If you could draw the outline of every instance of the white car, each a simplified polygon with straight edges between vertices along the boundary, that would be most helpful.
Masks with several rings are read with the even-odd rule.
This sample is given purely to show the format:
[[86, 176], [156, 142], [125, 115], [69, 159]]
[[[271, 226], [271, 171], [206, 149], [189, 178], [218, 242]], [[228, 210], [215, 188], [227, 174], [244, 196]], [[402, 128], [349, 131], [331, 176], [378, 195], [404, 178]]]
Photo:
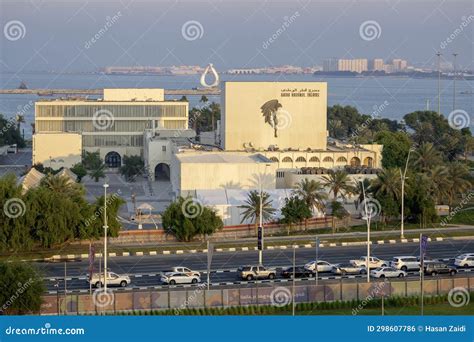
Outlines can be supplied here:
[[[389, 261], [382, 260], [376, 257], [371, 256], [369, 259], [369, 269], [383, 267], [385, 267], [389, 265]], [[350, 263], [355, 266], [366, 267], [367, 267], [367, 256], [362, 256], [362, 257], [358, 259], [350, 260]]]
[[460, 255], [455, 258], [454, 265], [460, 267], [468, 268], [469, 267], [474, 267], [474, 254], [472, 253], [468, 253], [470, 254], [466, 254]]
[[[130, 277], [127, 275], [119, 275], [113, 272], [107, 272], [107, 284], [110, 285], [115, 285], [119, 286], [124, 287], [131, 283]], [[95, 287], [102, 287], [104, 284], [104, 277], [103, 273], [97, 274], [99, 273], [94, 273], [91, 278], [89, 276], [87, 281]]]
[[396, 277], [401, 278], [405, 277], [407, 274], [406, 272], [392, 267], [380, 267], [370, 271], [370, 276], [376, 278], [392, 278]]
[[186, 267], [178, 266], [180, 267], [174, 267], [169, 271], [164, 272], [162, 273], [176, 272], [180, 273], [184, 273], [188, 275], [192, 275], [196, 276], [200, 278], [201, 277], [201, 273], [197, 271], [194, 271]]
[[200, 277], [193, 275], [189, 275], [185, 273], [175, 272], [170, 272], [162, 275], [160, 280], [163, 283], [171, 285], [180, 284], [195, 284], [201, 282]]
[[412, 270], [413, 271], [419, 271], [420, 269], [420, 262], [417, 257], [411, 256], [399, 256], [397, 257], [393, 257], [392, 261], [390, 262], [390, 266], [396, 268], [397, 270], [408, 271]]
[[[323, 260], [318, 260], [317, 265], [317, 271], [320, 272], [331, 272], [333, 268], [335, 265]], [[304, 267], [305, 268], [308, 270], [315, 272], [315, 261], [311, 261], [311, 262], [306, 263]]]

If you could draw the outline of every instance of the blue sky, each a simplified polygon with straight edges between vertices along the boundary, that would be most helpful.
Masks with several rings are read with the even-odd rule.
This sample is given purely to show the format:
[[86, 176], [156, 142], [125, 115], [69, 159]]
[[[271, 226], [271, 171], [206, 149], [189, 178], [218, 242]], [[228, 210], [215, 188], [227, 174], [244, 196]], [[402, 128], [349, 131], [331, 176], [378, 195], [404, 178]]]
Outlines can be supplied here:
[[[405, 58], [418, 65], [432, 66], [435, 61], [434, 53], [441, 49], [447, 61], [451, 61], [453, 52], [459, 52], [458, 61], [463, 67], [473, 69], [473, 43], [474, 19], [474, 1], [387, 0], [355, 1], [175, 1], [130, 1], [96, 1], [2, 0], [0, 10], [2, 34], [0, 38], [0, 69], [5, 70], [52, 70], [64, 72], [88, 71], [109, 65], [131, 66], [136, 65], [174, 65], [187, 64], [203, 66], [212, 61], [220, 70], [241, 67], [257, 67], [287, 64], [306, 66], [321, 64], [323, 59], [333, 56], [351, 58]], [[375, 38], [364, 39], [359, 30], [365, 22], [374, 23]], [[442, 50], [440, 45], [464, 23], [465, 27]], [[196, 36], [184, 36], [182, 30], [186, 23], [196, 28]], [[9, 28], [16, 25], [20, 32], [18, 37]], [[99, 38], [92, 42], [94, 36]]]

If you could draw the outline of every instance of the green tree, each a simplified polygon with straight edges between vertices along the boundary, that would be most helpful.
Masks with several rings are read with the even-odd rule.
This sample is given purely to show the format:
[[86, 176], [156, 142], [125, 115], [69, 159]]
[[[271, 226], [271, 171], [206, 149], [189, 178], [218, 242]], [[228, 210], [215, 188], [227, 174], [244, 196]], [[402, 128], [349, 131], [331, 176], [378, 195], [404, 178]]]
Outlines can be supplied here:
[[104, 172], [105, 166], [103, 163], [102, 165], [89, 171], [89, 176], [96, 182], [98, 182], [101, 178], [105, 178], [105, 174]]
[[[86, 218], [84, 232], [79, 234], [86, 237], [100, 238], [103, 234], [104, 210], [104, 196], [98, 197], [93, 205], [93, 215]], [[108, 194], [106, 202], [107, 214], [108, 236], [113, 237], [117, 237], [122, 225], [118, 220], [118, 214], [122, 205], [126, 203], [118, 194], [114, 193], [112, 194]]]
[[83, 176], [84, 178], [87, 174], [87, 171], [82, 163], [75, 163], [70, 169], [77, 177], [77, 182], [80, 183], [81, 183]]
[[404, 168], [406, 163], [408, 152], [412, 145], [412, 142], [410, 138], [406, 133], [402, 132], [397, 132], [381, 131], [376, 134], [375, 138], [375, 142], [383, 145], [382, 156], [382, 164], [384, 168]]
[[144, 170], [144, 161], [141, 156], [135, 155], [133, 156], [124, 156], [123, 161], [123, 165], [120, 169], [121, 174], [124, 176], [127, 181], [131, 182], [135, 181], [136, 177], [142, 174]]
[[[332, 222], [332, 227], [333, 233], [335, 233], [337, 229], [336, 228], [336, 222], [335, 220], [336, 218], [340, 220], [345, 219], [349, 217], [349, 213], [347, 211], [344, 207], [342, 203], [336, 200], [335, 200], [330, 203]], [[345, 222], [345, 226], [347, 227], [347, 222]]]
[[324, 191], [324, 187], [323, 184], [317, 181], [304, 178], [298, 183], [296, 185], [294, 192], [297, 196], [304, 200], [308, 207], [313, 211], [314, 208], [322, 212], [325, 208], [325, 200], [327, 199], [327, 195]]
[[436, 150], [436, 149], [432, 143], [424, 143], [414, 151], [413, 165], [415, 170], [422, 172], [426, 172], [434, 167], [443, 163], [443, 161], [440, 152]]
[[337, 171], [332, 171], [327, 175], [323, 177], [323, 183], [329, 190], [333, 195], [333, 199], [337, 201], [338, 195], [345, 199], [347, 195], [354, 193], [356, 191], [349, 177], [347, 172], [342, 170], [335, 170]]
[[1, 113], [0, 116], [0, 146], [16, 144], [20, 149], [26, 146], [25, 142], [16, 124], [16, 120], [14, 119], [7, 120]]
[[4, 315], [38, 314], [40, 310], [42, 302], [42, 296], [46, 289], [41, 276], [37, 270], [27, 263], [7, 262], [0, 262], [0, 282], [1, 286], [0, 297], [0, 303], [2, 303], [2, 307], [0, 307], [0, 312]]
[[177, 240], [188, 242], [199, 235], [203, 236], [207, 235], [211, 235], [215, 232], [223, 228], [223, 223], [221, 219], [214, 210], [189, 197], [187, 198], [179, 197], [176, 201], [172, 202], [164, 211], [162, 217], [162, 224], [167, 233], [174, 235]]
[[[260, 192], [255, 190], [251, 190], [248, 194], [245, 204], [238, 206], [243, 210], [240, 215], [241, 215], [241, 223], [247, 220], [255, 221], [255, 228], [257, 233], [258, 226], [260, 219]], [[266, 192], [262, 192], [262, 221], [265, 222], [269, 221], [273, 216], [276, 210], [272, 206], [272, 200], [270, 199], [270, 195]]]
[[310, 208], [304, 199], [295, 196], [285, 199], [285, 205], [281, 209], [281, 213], [284, 217], [279, 222], [286, 224], [288, 228], [288, 236], [293, 224], [297, 224], [307, 220], [312, 217], [312, 213]]
[[99, 151], [93, 152], [89, 152], [85, 151], [82, 158], [82, 163], [86, 170], [92, 170], [100, 168], [103, 164], [103, 160], [100, 158], [100, 154]]

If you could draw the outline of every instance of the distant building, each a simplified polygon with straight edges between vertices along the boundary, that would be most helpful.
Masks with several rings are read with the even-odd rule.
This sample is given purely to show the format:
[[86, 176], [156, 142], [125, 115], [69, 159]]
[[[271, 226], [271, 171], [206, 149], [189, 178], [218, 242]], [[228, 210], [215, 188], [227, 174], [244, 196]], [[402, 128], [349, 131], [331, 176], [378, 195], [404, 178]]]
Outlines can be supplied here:
[[383, 71], [384, 69], [384, 60], [382, 59], [373, 59], [372, 61], [370, 70], [377, 71]]
[[337, 71], [347, 71], [361, 73], [368, 70], [368, 60], [366, 59], [338, 59], [337, 66]]
[[33, 164], [40, 163], [52, 168], [69, 167], [81, 161], [81, 156], [84, 151], [94, 152], [99, 151], [101, 157], [109, 168], [116, 168], [122, 165], [123, 156], [139, 155], [143, 157], [144, 133], [147, 129], [164, 130], [188, 130], [188, 102], [176, 101], [164, 101], [164, 89], [104, 89], [104, 98], [99, 100], [81, 100], [63, 99], [37, 101], [35, 105], [35, 133], [33, 137]]
[[337, 65], [338, 65], [337, 61], [339, 60], [335, 58], [328, 58], [330, 59], [325, 59], [323, 62], [323, 71], [328, 72], [333, 72], [338, 71]]

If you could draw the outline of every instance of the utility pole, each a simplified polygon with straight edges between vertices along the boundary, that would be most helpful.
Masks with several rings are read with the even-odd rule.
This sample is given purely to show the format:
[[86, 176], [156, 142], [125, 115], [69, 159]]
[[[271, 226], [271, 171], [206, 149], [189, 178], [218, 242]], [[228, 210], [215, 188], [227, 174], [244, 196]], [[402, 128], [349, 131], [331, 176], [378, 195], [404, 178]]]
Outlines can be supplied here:
[[66, 316], [67, 312], [67, 265], [65, 261], [64, 263], [64, 302], [65, 306], [64, 313]]
[[453, 81], [453, 111], [456, 110], [456, 78], [457, 74], [456, 67], [456, 58], [458, 55], [458, 53], [453, 53], [454, 58], [453, 65], [454, 72]]
[[316, 244], [315, 248], [316, 250], [315, 268], [315, 276], [316, 286], [318, 286], [318, 276], [319, 278], [318, 270], [318, 266], [319, 248], [320, 241], [319, 237], [317, 237], [315, 242]]
[[400, 168], [401, 184], [401, 237], [403, 240], [404, 236], [404, 194], [405, 180], [407, 179], [406, 175], [408, 167], [409, 159], [411, 151], [412, 153], [412, 148], [410, 148], [408, 152], [405, 168], [403, 174]]
[[367, 282], [370, 283], [370, 215], [368, 211], [366, 198], [364, 182], [362, 181], [361, 181], [363, 192], [365, 211], [367, 227], [367, 253], [366, 266]]
[[107, 221], [107, 188], [110, 186], [106, 183], [105, 182], [103, 186], [104, 188], [104, 227], [103, 225], [104, 231], [104, 291], [106, 294], [107, 290], [107, 239], [107, 232], [108, 228]]
[[[263, 259], [264, 239], [263, 218], [263, 182], [261, 178], [260, 179], [260, 185], [259, 206], [259, 219], [258, 236], [259, 234], [258, 239], [260, 240], [259, 247], [259, 265], [263, 265]], [[266, 173], [266, 168], [271, 164], [266, 164], [265, 167], [265, 175]]]
[[440, 62], [442, 54], [439, 52], [437, 52], [436, 55], [438, 58], [437, 65], [438, 63], [438, 114], [439, 116], [441, 111], [440, 108], [440, 98], [441, 80], [441, 75]]
[[297, 246], [293, 245], [293, 264], [292, 289], [292, 316], [295, 316], [295, 282], [296, 274], [295, 276], [296, 258], [296, 247]]

